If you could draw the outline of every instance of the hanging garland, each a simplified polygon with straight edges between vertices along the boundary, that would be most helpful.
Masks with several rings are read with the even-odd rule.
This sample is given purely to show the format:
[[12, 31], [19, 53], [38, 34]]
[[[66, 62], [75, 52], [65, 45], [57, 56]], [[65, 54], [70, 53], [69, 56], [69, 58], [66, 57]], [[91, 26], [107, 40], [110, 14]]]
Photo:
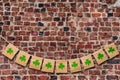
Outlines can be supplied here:
[[[66, 60], [62, 60], [46, 59], [44, 58], [31, 55], [21, 50], [20, 50], [12, 44], [7, 41], [4, 37], [0, 36], [3, 39], [8, 43], [9, 43], [6, 47], [2, 53], [3, 55], [7, 57], [11, 60], [16, 56], [15, 62], [20, 65], [22, 66], [26, 66], [28, 63], [29, 61], [30, 65], [29, 63], [29, 68], [44, 71], [42, 72], [46, 72], [55, 73], [53, 72], [60, 73], [67, 73], [68, 71], [68, 62], [69, 64], [69, 65], [71, 73], [80, 71], [84, 69], [88, 69], [94, 67], [95, 63], [94, 65], [93, 57], [94, 57], [98, 65], [99, 65], [104, 62], [108, 60], [109, 59], [113, 58], [118, 55], [119, 55], [119, 51], [117, 49], [116, 45], [113, 43], [110, 44], [105, 46], [101, 49], [100, 49], [92, 54], [87, 55], [80, 58]], [[16, 55], [17, 53], [17, 57]]]

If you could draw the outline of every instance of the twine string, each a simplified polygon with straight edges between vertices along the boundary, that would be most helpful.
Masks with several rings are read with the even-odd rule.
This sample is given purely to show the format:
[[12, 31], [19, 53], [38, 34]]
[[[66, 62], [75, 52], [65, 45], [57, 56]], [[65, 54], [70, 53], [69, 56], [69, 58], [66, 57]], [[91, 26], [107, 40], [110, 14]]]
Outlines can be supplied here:
[[0, 38], [4, 40], [5, 42], [10, 43], [6, 40], [8, 39], [6, 39], [1, 35], [0, 34]]

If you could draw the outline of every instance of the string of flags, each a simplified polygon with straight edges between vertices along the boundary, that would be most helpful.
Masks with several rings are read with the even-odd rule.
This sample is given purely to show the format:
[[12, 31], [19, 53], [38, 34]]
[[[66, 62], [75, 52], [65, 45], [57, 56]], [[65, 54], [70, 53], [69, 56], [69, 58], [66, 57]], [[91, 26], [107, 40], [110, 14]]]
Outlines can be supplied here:
[[88, 69], [94, 67], [95, 65], [94, 66], [93, 56], [96, 61], [98, 65], [99, 65], [104, 62], [118, 55], [119, 55], [119, 51], [117, 49], [116, 45], [113, 43], [110, 44], [103, 47], [103, 49], [100, 49], [92, 54], [89, 54], [80, 58], [66, 60], [62, 60], [46, 59], [44, 58], [31, 55], [21, 50], [20, 50], [12, 44], [10, 42], [6, 47], [2, 53], [3, 55], [7, 57], [11, 60], [16, 56], [15, 63], [16, 63], [22, 66], [26, 66], [29, 62], [29, 68], [37, 70], [42, 70], [40, 71], [54, 73], [54, 72], [59, 73], [66, 73], [68, 72], [68, 68], [69, 66], [70, 70], [71, 73], [78, 72], [84, 69]]

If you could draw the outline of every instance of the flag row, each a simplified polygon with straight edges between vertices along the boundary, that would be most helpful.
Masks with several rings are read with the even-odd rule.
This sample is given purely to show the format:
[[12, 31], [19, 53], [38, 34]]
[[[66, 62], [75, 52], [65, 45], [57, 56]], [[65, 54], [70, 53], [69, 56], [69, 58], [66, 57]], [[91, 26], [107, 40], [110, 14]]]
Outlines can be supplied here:
[[70, 59], [66, 60], [62, 60], [46, 59], [44, 58], [31, 55], [25, 52], [20, 50], [12, 44], [10, 42], [2, 53], [4, 55], [10, 59], [11, 60], [16, 56], [15, 62], [20, 65], [25, 66], [28, 64], [29, 68], [44, 71], [42, 72], [47, 72], [54, 73], [52, 72], [61, 73], [66, 73], [68, 72], [68, 68], [70, 68], [70, 72], [73, 72], [71, 73], [81, 71], [82, 69], [86, 69], [91, 68], [95, 66], [95, 64], [93, 60], [93, 58], [95, 59], [98, 65], [118, 55], [119, 55], [119, 51], [117, 49], [116, 45], [113, 43], [110, 44], [103, 47], [103, 49], [100, 49], [92, 54], [89, 54], [80, 58]]

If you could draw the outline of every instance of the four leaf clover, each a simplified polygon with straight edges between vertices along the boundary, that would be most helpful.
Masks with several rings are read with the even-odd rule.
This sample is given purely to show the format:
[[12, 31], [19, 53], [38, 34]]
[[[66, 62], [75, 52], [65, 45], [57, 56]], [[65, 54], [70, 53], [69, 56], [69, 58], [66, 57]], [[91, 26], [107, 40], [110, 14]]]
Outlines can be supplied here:
[[105, 56], [101, 53], [99, 53], [97, 57], [99, 60], [103, 58]]
[[66, 66], [62, 63], [60, 63], [58, 67], [60, 69], [62, 69]]
[[21, 55], [19, 59], [24, 62], [26, 61], [26, 57], [27, 56], [23, 55], [22, 56]]
[[112, 53], [116, 50], [112, 47], [110, 47], [108, 51], [110, 53]]
[[72, 62], [72, 67], [74, 67], [74, 68], [78, 67], [78, 62], [77, 64], [74, 60], [74, 62]]
[[86, 59], [85, 62], [86, 65], [90, 65], [91, 64], [91, 60], [90, 59]]
[[39, 60], [35, 60], [34, 62], [33, 60], [33, 64], [36, 66], [39, 66], [40, 64]]
[[51, 68], [52, 68], [52, 66], [51, 62], [49, 62], [45, 65], [48, 69]]
[[12, 48], [8, 48], [7, 51], [7, 53], [12, 54], [13, 53], [13, 49]]

